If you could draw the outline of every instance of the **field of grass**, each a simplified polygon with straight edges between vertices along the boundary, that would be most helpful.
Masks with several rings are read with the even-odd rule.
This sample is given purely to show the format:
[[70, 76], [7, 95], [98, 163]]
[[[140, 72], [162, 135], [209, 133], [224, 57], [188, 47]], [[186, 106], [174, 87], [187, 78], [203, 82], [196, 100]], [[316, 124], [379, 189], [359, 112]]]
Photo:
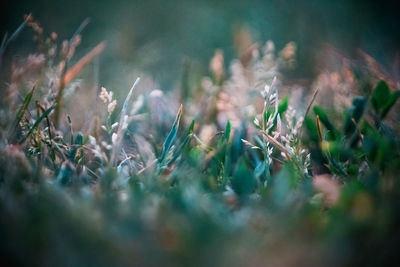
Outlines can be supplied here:
[[223, 51], [217, 50], [210, 60], [208, 76], [199, 78], [189, 61], [185, 62], [180, 81], [174, 90], [164, 91], [157, 89], [150, 75], [134, 78], [131, 89], [105, 89], [87, 69], [99, 67], [97, 61], [108, 44], [101, 42], [80, 59], [75, 56], [87, 21], [83, 22], [69, 40], [59, 40], [56, 33], [47, 34], [29, 14], [15, 33], [4, 37], [0, 50], [2, 60], [24, 27], [34, 31], [34, 51], [25, 57], [17, 57], [11, 65], [0, 64], [2, 75], [0, 98], [0, 265], [5, 266], [391, 266], [400, 261], [396, 245], [400, 240], [400, 132], [397, 100], [400, 95], [398, 82], [368, 54], [360, 52], [364, 61], [350, 61], [342, 57], [338, 69], [324, 72], [305, 84], [300, 80], [287, 79], [285, 75], [296, 72], [296, 43], [290, 42], [278, 52], [272, 41], [255, 43], [244, 28], [236, 35], [237, 59], [225, 63]]

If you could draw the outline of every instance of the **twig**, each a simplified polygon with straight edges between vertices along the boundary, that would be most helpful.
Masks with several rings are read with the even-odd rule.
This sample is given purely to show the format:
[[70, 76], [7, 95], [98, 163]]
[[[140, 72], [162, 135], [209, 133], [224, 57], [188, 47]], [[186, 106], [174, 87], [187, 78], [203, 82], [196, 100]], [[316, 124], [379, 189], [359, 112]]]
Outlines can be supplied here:
[[262, 131], [263, 135], [267, 138], [270, 143], [271, 143], [282, 152], [283, 152], [288, 160], [292, 159], [285, 147], [274, 138], [264, 131]]
[[304, 115], [304, 119], [308, 114], [310, 109], [315, 100], [317, 95], [319, 92], [319, 88], [317, 88], [314, 93], [312, 98], [308, 106]]

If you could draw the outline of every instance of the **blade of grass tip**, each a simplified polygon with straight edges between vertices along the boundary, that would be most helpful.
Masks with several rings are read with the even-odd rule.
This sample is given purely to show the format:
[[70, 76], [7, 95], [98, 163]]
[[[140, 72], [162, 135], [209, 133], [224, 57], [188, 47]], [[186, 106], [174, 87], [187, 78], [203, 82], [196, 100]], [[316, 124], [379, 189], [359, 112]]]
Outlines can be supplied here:
[[181, 155], [183, 151], [192, 139], [193, 137], [193, 132], [194, 128], [195, 120], [192, 120], [191, 124], [190, 125], [186, 136], [184, 140], [177, 150], [175, 152], [172, 161], [171, 159], [171, 163], [175, 162], [177, 158]]
[[2, 53], [6, 45], [6, 44], [8, 37], [8, 33], [7, 31], [3, 37], [2, 42], [0, 46], [0, 53]]
[[28, 14], [25, 18], [24, 22], [17, 28], [7, 41], [7, 44], [15, 40], [18, 35], [19, 35], [22, 30], [26, 25], [31, 18], [31, 14]]
[[[314, 93], [311, 100], [308, 105], [306, 111], [304, 115], [304, 119], [306, 118], [313, 104], [314, 103], [317, 96], [319, 92], [319, 88], [317, 88]], [[304, 127], [302, 127], [301, 130], [301, 134], [302, 136], [303, 132]], [[303, 126], [306, 124], [304, 123], [301, 125]]]
[[[55, 164], [54, 159], [55, 161], [55, 154], [52, 143], [53, 145], [51, 130], [51, 126], [50, 121], [47, 115], [46, 117], [47, 126], [48, 130], [49, 142], [50, 150], [49, 148], [50, 157], [53, 161], [53, 164]], [[36, 104], [40, 111], [43, 113], [45, 112], [45, 108], [41, 105], [40, 104], [38, 100], [36, 103]], [[38, 113], [38, 117], [40, 117], [39, 115]]]
[[4, 55], [9, 44], [16, 39], [16, 38], [31, 18], [31, 14], [30, 14], [28, 15], [27, 15], [23, 23], [16, 29], [12, 35], [8, 38], [8, 34], [6, 33], [3, 39], [2, 43], [0, 47], [0, 69], [2, 65], [2, 58]]
[[181, 104], [179, 109], [172, 127], [170, 132], [167, 137], [164, 143], [162, 151], [159, 159], [159, 163], [161, 163], [164, 159], [172, 145], [172, 144], [176, 137], [179, 126], [179, 124], [181, 117], [183, 108], [182, 104]]
[[31, 90], [27, 95], [24, 100], [20, 108], [17, 113], [16, 117], [13, 124], [13, 130], [15, 133], [15, 131], [19, 125], [20, 122], [27, 109], [32, 98], [34, 92], [37, 86], [37, 84], [35, 83]]
[[319, 88], [318, 87], [315, 91], [309, 104], [304, 115], [304, 118], [308, 115], [309, 111], [311, 108], [319, 92]]
[[90, 22], [90, 18], [86, 18], [79, 26], [74, 33], [71, 38], [70, 41], [73, 41], [75, 37], [81, 33], [86, 27]]
[[111, 154], [110, 163], [115, 166], [115, 161], [121, 147], [121, 143], [123, 131], [124, 129], [122, 128], [124, 124], [124, 118], [127, 113], [127, 108], [131, 98], [134, 89], [140, 81], [140, 77], [138, 77], [135, 81], [130, 90], [123, 104], [120, 115], [120, 121], [118, 127], [117, 134], [116, 143], [113, 147], [113, 149]]
[[56, 104], [54, 104], [43, 113], [36, 121], [27, 134], [21, 141], [22, 144], [30, 135], [37, 126], [38, 128], [38, 126], [43, 119], [47, 117], [56, 106]]
[[[52, 141], [51, 126], [50, 121], [47, 115], [46, 117], [46, 121], [48, 129], [48, 133], [50, 142]], [[37, 103], [36, 103], [39, 108], [43, 114], [45, 112], [45, 108], [41, 105], [40, 104], [38, 101]]]
[[72, 122], [70, 116], [71, 115], [67, 115], [67, 120], [69, 125], [70, 135], [71, 135], [70, 138], [70, 144], [72, 145], [74, 142], [74, 137], [73, 133]]

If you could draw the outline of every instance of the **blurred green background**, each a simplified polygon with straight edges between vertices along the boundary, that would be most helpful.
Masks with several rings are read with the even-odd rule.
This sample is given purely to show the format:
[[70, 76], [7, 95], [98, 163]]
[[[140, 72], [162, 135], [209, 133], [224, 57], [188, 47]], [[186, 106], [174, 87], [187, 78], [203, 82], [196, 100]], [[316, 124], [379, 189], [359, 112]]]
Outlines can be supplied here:
[[[91, 22], [83, 33], [83, 42], [78, 51], [77, 59], [101, 40], [107, 40], [108, 47], [101, 59], [100, 82], [107, 87], [129, 87], [133, 79], [133, 69], [140, 70], [150, 74], [167, 91], [178, 81], [182, 71], [183, 58], [189, 58], [200, 74], [208, 71], [208, 62], [217, 48], [223, 49], [227, 63], [235, 56], [233, 33], [242, 25], [249, 29], [255, 41], [273, 40], [278, 50], [291, 40], [298, 44], [298, 67], [294, 75], [300, 77], [309, 77], [315, 74], [315, 52], [322, 44], [331, 44], [350, 57], [360, 48], [365, 50], [386, 66], [392, 63], [400, 42], [400, 30], [398, 1], [350, 0], [270, 0], [239, 1], [209, 0], [202, 1], [190, 0], [117, 0], [113, 1], [97, 0], [80, 1], [76, 0], [63, 1], [41, 0], [34, 1], [22, 0], [8, 1], [2, 2], [0, 10], [0, 34], [13, 31], [21, 22], [25, 13], [32, 13], [47, 33], [58, 32], [60, 39], [68, 39], [84, 19], [89, 17]], [[22, 45], [33, 35], [26, 29], [11, 49], [27, 51]]]

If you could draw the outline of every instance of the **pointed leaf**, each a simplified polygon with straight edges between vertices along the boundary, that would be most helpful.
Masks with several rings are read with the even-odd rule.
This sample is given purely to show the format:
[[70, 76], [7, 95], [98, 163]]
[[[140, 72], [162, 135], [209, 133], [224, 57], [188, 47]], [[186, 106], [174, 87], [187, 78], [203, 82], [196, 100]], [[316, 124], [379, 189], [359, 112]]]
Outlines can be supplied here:
[[392, 94], [391, 95], [385, 106], [383, 108], [381, 115], [382, 118], [384, 118], [396, 102], [397, 100], [400, 96], [400, 91], [397, 91]]
[[349, 110], [344, 126], [344, 132], [346, 136], [348, 136], [353, 133], [356, 127], [355, 123], [359, 122], [364, 112], [366, 106], [367, 100], [366, 98], [362, 97], [355, 97], [353, 101], [353, 105]]
[[176, 137], [179, 126], [180, 119], [182, 114], [182, 108], [183, 110], [182, 104], [179, 109], [172, 127], [170, 132], [167, 137], [164, 143], [163, 147], [159, 160], [160, 163], [164, 160]]
[[376, 87], [371, 97], [371, 103], [374, 109], [378, 112], [386, 105], [390, 96], [390, 91], [389, 87], [386, 82], [382, 81], [380, 81]]
[[24, 114], [28, 107], [33, 95], [34, 91], [36, 88], [36, 83], [31, 90], [27, 95], [24, 100], [19, 110], [18, 111], [13, 125], [15, 130], [17, 128]]
[[278, 109], [278, 113], [281, 114], [285, 112], [288, 108], [289, 103], [289, 99], [286, 95], [286, 97], [282, 98], [279, 104]]
[[329, 138], [332, 139], [336, 139], [337, 135], [337, 131], [333, 125], [328, 118], [328, 117], [324, 110], [318, 106], [314, 106], [313, 111], [314, 109], [314, 113], [319, 117], [319, 119], [324, 126], [328, 129], [329, 133]]
[[26, 140], [26, 138], [28, 138], [35, 128], [37, 128], [41, 121], [50, 114], [52, 110], [56, 107], [56, 104], [54, 104], [54, 105], [47, 109], [36, 121], [27, 134], [23, 139], [22, 142]]

